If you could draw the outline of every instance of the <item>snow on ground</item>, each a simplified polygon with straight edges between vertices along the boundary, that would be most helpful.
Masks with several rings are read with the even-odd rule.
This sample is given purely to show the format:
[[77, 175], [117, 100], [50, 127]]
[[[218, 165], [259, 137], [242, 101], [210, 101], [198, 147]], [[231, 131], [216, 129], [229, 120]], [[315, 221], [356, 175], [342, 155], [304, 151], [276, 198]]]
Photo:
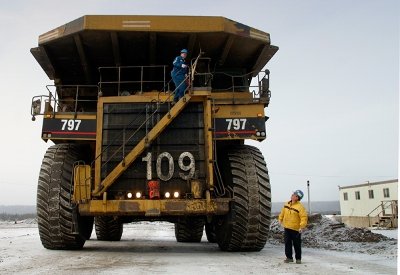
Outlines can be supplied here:
[[[361, 228], [353, 228], [345, 226], [330, 218], [317, 214], [309, 217], [309, 224], [302, 236], [302, 240], [303, 246], [313, 248], [319, 248], [331, 250], [353, 252], [365, 254], [378, 255], [390, 258], [397, 258], [397, 240], [395, 239], [389, 238], [381, 234], [372, 233], [369, 229]], [[271, 237], [270, 242], [277, 244], [283, 243], [283, 229], [275, 218], [271, 225]]]
[[[261, 252], [245, 252], [235, 253], [221, 252], [216, 244], [208, 243], [204, 236], [201, 243], [179, 243], [175, 241], [173, 224], [158, 222], [154, 223], [146, 222], [124, 225], [124, 233], [121, 242], [103, 242], [95, 240], [95, 233], [92, 234], [92, 239], [86, 242], [84, 249], [79, 251], [57, 251], [47, 250], [42, 247], [38, 234], [37, 225], [30, 223], [22, 223], [2, 222], [0, 226], [0, 274], [139, 274], [272, 274], [343, 274], [344, 272], [354, 274], [396, 274], [396, 257], [391, 254], [380, 254], [356, 253], [352, 252], [308, 247], [303, 248], [303, 264], [284, 264], [284, 246], [273, 237]], [[356, 248], [360, 243], [349, 243]]]
[[398, 229], [389, 230], [379, 229], [372, 229], [370, 230], [374, 233], [383, 235], [389, 238], [398, 239]]

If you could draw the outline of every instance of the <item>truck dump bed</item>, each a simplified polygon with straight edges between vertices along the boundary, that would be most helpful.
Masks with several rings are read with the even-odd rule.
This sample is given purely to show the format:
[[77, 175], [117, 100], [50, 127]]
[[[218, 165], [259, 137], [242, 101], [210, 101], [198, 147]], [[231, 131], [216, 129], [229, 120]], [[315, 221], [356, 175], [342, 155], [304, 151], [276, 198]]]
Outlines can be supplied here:
[[122, 66], [172, 65], [172, 61], [182, 48], [187, 48], [189, 52], [188, 59], [195, 58], [200, 51], [204, 52], [204, 56], [211, 58], [211, 69], [220, 71], [236, 68], [242, 69], [244, 73], [257, 72], [262, 69], [279, 48], [270, 44], [270, 34], [261, 31], [223, 17], [203, 16], [131, 16], [87, 15], [48, 32], [39, 37], [38, 47], [32, 48], [31, 52], [50, 79], [54, 80], [57, 85], [67, 85], [71, 84], [90, 85], [99, 83], [99, 67]]

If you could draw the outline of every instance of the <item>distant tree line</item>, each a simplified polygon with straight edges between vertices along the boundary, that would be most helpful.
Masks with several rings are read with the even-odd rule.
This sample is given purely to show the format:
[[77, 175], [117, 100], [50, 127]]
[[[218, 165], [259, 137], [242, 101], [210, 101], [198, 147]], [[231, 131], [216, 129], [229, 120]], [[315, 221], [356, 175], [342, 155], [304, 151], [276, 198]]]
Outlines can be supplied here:
[[5, 221], [15, 221], [27, 219], [34, 219], [36, 218], [36, 214], [35, 213], [21, 214], [12, 214], [6, 213], [2, 212], [4, 213], [0, 213], [0, 220]]

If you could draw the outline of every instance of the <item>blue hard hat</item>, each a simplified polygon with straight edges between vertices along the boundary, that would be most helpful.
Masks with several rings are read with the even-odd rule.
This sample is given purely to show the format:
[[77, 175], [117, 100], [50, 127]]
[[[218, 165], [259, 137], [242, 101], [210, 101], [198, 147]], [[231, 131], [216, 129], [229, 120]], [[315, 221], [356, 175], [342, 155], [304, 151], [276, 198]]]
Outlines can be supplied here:
[[182, 48], [181, 53], [188, 53], [188, 50], [187, 49], [183, 49]]
[[304, 193], [300, 190], [297, 190], [292, 193], [297, 196], [298, 196], [299, 200], [300, 200], [304, 197]]

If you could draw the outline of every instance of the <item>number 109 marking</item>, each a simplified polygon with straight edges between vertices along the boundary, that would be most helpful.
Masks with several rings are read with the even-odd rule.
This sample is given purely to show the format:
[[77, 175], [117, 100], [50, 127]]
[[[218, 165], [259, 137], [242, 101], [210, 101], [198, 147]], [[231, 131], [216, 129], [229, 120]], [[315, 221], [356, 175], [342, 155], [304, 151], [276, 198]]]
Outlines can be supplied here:
[[[174, 166], [174, 162], [173, 158], [171, 154], [167, 152], [164, 152], [157, 156], [156, 167], [157, 177], [163, 181], [169, 181], [173, 176], [175, 167]], [[194, 177], [195, 171], [195, 161], [194, 157], [191, 153], [187, 152], [183, 152], [178, 158], [178, 162], [179, 168], [183, 171], [188, 172], [188, 174], [184, 174], [183, 172], [179, 172], [179, 176], [184, 180], [188, 180]], [[147, 162], [146, 169], [146, 174], [147, 180], [153, 180], [152, 173], [152, 153], [148, 152], [146, 156], [142, 158], [142, 162]], [[168, 173], [164, 174], [161, 169], [162, 163], [165, 158], [168, 163]], [[184, 164], [184, 159], [189, 158], [189, 165]]]

